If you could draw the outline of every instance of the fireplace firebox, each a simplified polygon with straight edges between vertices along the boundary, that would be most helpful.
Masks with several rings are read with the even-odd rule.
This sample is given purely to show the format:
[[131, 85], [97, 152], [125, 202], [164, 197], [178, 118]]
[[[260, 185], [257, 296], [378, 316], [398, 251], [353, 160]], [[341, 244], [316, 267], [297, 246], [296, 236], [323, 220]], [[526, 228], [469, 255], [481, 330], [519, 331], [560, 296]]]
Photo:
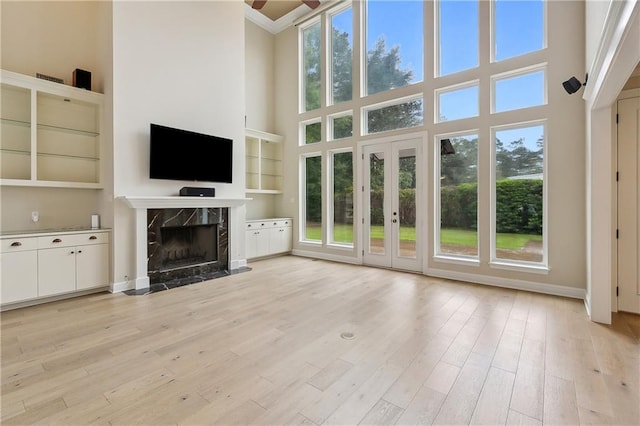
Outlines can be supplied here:
[[151, 286], [162, 284], [174, 286], [207, 280], [228, 272], [228, 208], [186, 208], [182, 209], [147, 209], [148, 257], [148, 274]]

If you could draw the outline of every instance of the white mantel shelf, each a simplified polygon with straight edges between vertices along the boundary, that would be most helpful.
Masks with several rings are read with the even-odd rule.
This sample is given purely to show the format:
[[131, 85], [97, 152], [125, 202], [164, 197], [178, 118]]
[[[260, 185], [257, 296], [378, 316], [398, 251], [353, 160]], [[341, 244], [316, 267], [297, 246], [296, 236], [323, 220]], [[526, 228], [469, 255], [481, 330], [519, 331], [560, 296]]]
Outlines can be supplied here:
[[203, 208], [210, 207], [214, 208], [219, 207], [238, 207], [245, 204], [248, 201], [253, 200], [250, 198], [227, 198], [205, 197], [166, 196], [123, 196], [118, 198], [122, 199], [128, 206], [135, 209], [172, 208]]

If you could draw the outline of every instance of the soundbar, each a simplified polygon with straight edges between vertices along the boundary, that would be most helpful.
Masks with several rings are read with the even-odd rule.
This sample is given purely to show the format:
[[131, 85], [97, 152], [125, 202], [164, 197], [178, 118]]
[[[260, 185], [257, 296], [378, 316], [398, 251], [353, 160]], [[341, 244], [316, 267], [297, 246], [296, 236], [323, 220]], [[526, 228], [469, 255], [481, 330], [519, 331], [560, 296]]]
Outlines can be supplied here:
[[211, 188], [189, 187], [184, 187], [180, 189], [179, 196], [189, 196], [210, 197], [215, 197], [215, 188]]

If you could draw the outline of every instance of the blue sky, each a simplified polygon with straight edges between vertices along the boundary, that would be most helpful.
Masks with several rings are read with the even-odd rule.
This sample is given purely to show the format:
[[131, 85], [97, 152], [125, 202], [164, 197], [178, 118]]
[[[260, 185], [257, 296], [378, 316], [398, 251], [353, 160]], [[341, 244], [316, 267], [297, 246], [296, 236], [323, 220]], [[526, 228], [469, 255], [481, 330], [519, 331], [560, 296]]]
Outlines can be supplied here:
[[[369, 0], [368, 19], [367, 50], [371, 49], [380, 35], [384, 35], [388, 49], [398, 44], [402, 58], [401, 67], [412, 69], [415, 83], [424, 79], [423, 53], [424, 30], [431, 31], [431, 23], [426, 23], [426, 30], [422, 22], [424, 2], [415, 0]], [[446, 75], [478, 66], [478, 0], [442, 0], [440, 4], [439, 38], [441, 47], [438, 74]], [[543, 10], [543, 0], [496, 0], [495, 5], [495, 28], [493, 54], [496, 62], [540, 49], [544, 45]], [[542, 71], [532, 74], [511, 79], [498, 80], [496, 84], [496, 112], [505, 111], [544, 103], [544, 80]], [[459, 92], [446, 94], [442, 99], [441, 112], [450, 120], [477, 115], [477, 89], [465, 89]], [[336, 27], [351, 34], [352, 16], [350, 12], [338, 15], [333, 22]], [[539, 135], [533, 136], [537, 129], [526, 135], [526, 139], [535, 141]]]

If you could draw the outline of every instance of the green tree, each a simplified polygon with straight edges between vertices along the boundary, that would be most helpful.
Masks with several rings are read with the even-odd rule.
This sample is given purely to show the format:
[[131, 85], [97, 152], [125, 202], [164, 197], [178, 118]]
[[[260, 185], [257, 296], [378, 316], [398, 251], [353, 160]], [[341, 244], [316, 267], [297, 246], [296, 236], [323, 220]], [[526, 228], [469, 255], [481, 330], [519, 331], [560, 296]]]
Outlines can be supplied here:
[[305, 110], [308, 111], [316, 109], [320, 107], [321, 75], [321, 28], [320, 23], [318, 23], [304, 30], [303, 37], [303, 54], [305, 101]]

